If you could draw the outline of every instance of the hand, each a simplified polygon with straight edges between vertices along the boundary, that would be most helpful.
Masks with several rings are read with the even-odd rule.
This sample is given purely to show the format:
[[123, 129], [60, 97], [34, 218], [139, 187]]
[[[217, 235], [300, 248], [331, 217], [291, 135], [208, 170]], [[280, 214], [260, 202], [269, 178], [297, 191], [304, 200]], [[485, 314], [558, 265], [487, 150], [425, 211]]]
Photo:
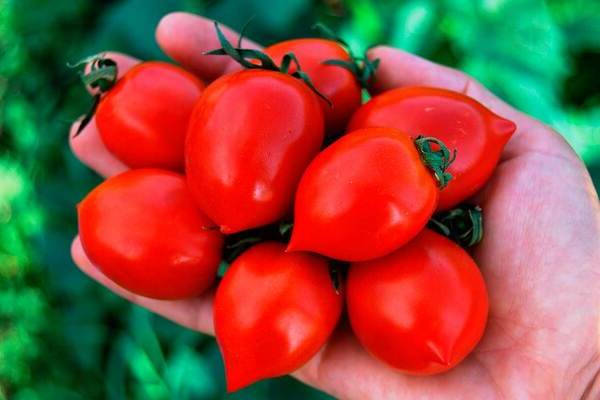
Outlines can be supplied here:
[[[488, 327], [482, 341], [471, 355], [456, 368], [444, 374], [430, 377], [413, 377], [395, 371], [368, 355], [345, 325], [338, 329], [327, 346], [293, 376], [336, 397], [346, 399], [401, 399], [442, 398], [511, 399], [596, 398], [600, 396], [599, 312], [600, 298], [600, 210], [598, 198], [584, 165], [565, 141], [549, 127], [517, 111], [497, 98], [469, 76], [396, 49], [376, 46], [369, 55], [382, 61], [376, 77], [377, 91], [408, 85], [435, 86], [462, 92], [478, 100], [497, 113], [518, 123], [518, 130], [506, 147], [501, 161], [492, 179], [477, 199], [484, 209], [485, 237], [474, 253], [489, 288], [490, 308]], [[204, 51], [219, 47], [211, 20], [183, 13], [174, 13], [163, 18], [156, 31], [157, 42], [171, 58], [207, 81], [239, 68], [235, 62], [224, 57], [202, 56]], [[85, 273], [125, 298], [191, 329], [212, 334], [212, 292], [192, 300], [162, 301], [136, 296], [115, 285], [90, 263], [76, 237], [72, 247], [72, 258]], [[106, 150], [92, 121], [79, 136], [71, 140], [72, 149], [80, 160], [104, 176], [111, 176], [127, 168]], [[120, 75], [139, 61], [123, 55], [111, 53], [110, 57], [118, 62]], [[226, 30], [230, 40], [236, 40], [236, 33]], [[259, 47], [246, 40], [244, 46]]]

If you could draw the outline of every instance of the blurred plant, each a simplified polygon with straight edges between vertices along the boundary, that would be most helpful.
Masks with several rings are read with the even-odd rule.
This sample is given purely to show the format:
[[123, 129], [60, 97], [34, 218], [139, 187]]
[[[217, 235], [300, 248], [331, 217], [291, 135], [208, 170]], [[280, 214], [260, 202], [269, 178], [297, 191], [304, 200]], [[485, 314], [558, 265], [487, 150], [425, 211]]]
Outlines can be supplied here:
[[[372, 2], [364, 0], [350, 0], [347, 7], [354, 17], [339, 28], [350, 37], [349, 41], [360, 49], [375, 43], [385, 43], [458, 68], [474, 76], [494, 92], [518, 108], [550, 124], [565, 137], [586, 162], [591, 164], [600, 163], [600, 84], [588, 81], [587, 93], [582, 96], [588, 100], [583, 104], [573, 104], [565, 94], [569, 94], [568, 79], [577, 72], [573, 69], [576, 57], [590, 57], [587, 52], [596, 53], [600, 52], [600, 3], [587, 1], [497, 0], [493, 1], [479, 0], [409, 0], [398, 5], [393, 1]], [[597, 62], [591, 65], [597, 70]]]
[[[125, 399], [223, 399], [224, 383], [220, 356], [214, 340], [170, 323], [126, 303], [83, 276], [70, 262], [69, 243], [76, 231], [74, 205], [99, 179], [72, 157], [65, 140], [70, 122], [86, 110], [86, 94], [65, 64], [106, 49], [124, 51], [143, 59], [164, 58], [153, 40], [153, 29], [162, 15], [173, 10], [186, 10], [210, 16], [239, 29], [250, 16], [256, 15], [248, 34], [265, 45], [285, 38], [315, 35], [310, 29], [314, 22], [323, 21], [348, 41], [357, 54], [375, 43], [386, 43], [469, 72], [509, 102], [551, 124], [566, 137], [587, 162], [597, 180], [600, 176], [600, 81], [596, 78], [600, 60], [600, 3], [583, 0], [402, 0], [297, 0], [282, 2], [255, 0], [132, 0], [92, 1], [0, 0], [0, 399]], [[226, 398], [261, 399], [270, 398], [305, 399], [329, 398], [287, 377], [260, 383]]]

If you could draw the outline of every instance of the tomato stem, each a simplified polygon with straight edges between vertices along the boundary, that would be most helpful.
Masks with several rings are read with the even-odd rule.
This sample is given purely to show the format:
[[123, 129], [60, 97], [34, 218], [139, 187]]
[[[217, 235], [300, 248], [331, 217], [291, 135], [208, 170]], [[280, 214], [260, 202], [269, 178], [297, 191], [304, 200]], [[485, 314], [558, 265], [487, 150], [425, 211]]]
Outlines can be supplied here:
[[68, 64], [69, 67], [73, 68], [77, 68], [81, 66], [89, 66], [89, 72], [82, 71], [80, 74], [82, 82], [88, 87], [92, 89], [98, 89], [100, 93], [104, 93], [114, 86], [117, 80], [118, 72], [117, 64], [114, 60], [105, 57], [102, 53], [91, 56], [79, 61], [75, 64]]
[[96, 94], [93, 101], [92, 105], [88, 111], [86, 113], [84, 117], [79, 124], [79, 125], [74, 136], [72, 137], [77, 137], [89, 123], [93, 117], [100, 102], [101, 96], [101, 94]]
[[289, 222], [285, 222], [281, 221], [279, 225], [279, 234], [284, 238], [291, 232], [291, 228], [292, 230], [294, 224]]
[[339, 43], [349, 55], [351, 61], [332, 59], [324, 61], [322, 64], [339, 66], [348, 70], [354, 75], [362, 88], [368, 90], [371, 84], [376, 71], [380, 63], [380, 59], [370, 60], [366, 53], [362, 56], [355, 55], [350, 45], [343, 39], [337, 35], [328, 27], [322, 23], [317, 23], [312, 27], [315, 29], [325, 38]]
[[[85, 86], [91, 90], [97, 92], [94, 96], [94, 100], [92, 106], [80, 123], [74, 136], [78, 136], [84, 128], [88, 125], [96, 111], [98, 105], [101, 99], [101, 95], [111, 89], [117, 81], [118, 73], [117, 63], [113, 60], [104, 56], [104, 54], [97, 54], [81, 60], [74, 64], [66, 64], [71, 68], [77, 68], [84, 65], [84, 71], [79, 72], [81, 79]], [[89, 65], [89, 71], [85, 73], [85, 67]]]
[[264, 241], [269, 241], [288, 242], [293, 223], [288, 221], [281, 221], [277, 224], [272, 224], [258, 228], [241, 232], [226, 236], [223, 257], [226, 262], [232, 262], [242, 253], [254, 245]]
[[250, 236], [252, 237], [247, 237], [243, 238], [225, 246], [226, 254], [225, 261], [230, 263], [234, 261], [239, 255], [249, 248], [263, 240], [259, 237], [254, 237]]
[[342, 294], [344, 278], [349, 268], [348, 264], [334, 260], [330, 260], [330, 264], [329, 271], [330, 276], [333, 287], [337, 295], [341, 295]]
[[465, 248], [472, 247], [478, 244], [483, 239], [483, 217], [482, 210], [479, 206], [475, 205], [464, 204], [454, 209], [438, 213], [430, 220], [428, 226], [432, 229], [454, 241]]
[[[418, 136], [414, 142], [419, 152], [424, 163], [433, 173], [438, 183], [438, 185], [442, 190], [449, 183], [453, 176], [446, 170], [453, 163], [456, 157], [456, 150], [453, 151], [451, 156], [450, 150], [444, 143], [438, 139], [431, 137]], [[440, 150], [434, 150], [431, 145], [435, 144]]]
[[[216, 20], [214, 23], [218, 39], [221, 45], [221, 48], [202, 53], [205, 55], [225, 55], [230, 57], [246, 69], [258, 69], [275, 71], [290, 75], [303, 81], [310, 89], [327, 103], [331, 108], [332, 104], [328, 98], [315, 88], [309, 76], [302, 69], [297, 57], [291, 52], [284, 55], [282, 59], [281, 66], [279, 66], [265, 53], [255, 49], [245, 49], [240, 47], [242, 40], [242, 34], [238, 41], [238, 47], [234, 47], [228, 40], [220, 28]], [[294, 73], [288, 73], [293, 62], [296, 68]]]

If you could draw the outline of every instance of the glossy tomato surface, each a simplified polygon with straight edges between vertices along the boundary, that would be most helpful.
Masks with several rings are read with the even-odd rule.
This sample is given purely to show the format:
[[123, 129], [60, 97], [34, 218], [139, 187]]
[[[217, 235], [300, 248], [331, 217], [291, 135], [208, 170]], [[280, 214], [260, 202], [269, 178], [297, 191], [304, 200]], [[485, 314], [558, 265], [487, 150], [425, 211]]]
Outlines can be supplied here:
[[412, 139], [397, 130], [389, 128], [371, 128], [352, 132], [344, 136], [327, 148], [310, 164], [302, 178], [295, 199], [294, 227], [289, 249], [312, 251], [340, 260], [359, 261], [380, 257], [391, 252], [414, 237], [425, 225], [435, 209], [439, 194], [437, 184], [430, 172], [424, 165]]
[[499, 116], [473, 99], [460, 93], [443, 89], [424, 87], [404, 87], [385, 92], [373, 98], [354, 114], [348, 126], [347, 131], [370, 127], [390, 127], [399, 129], [414, 138], [420, 135], [435, 137], [443, 141], [449, 149], [456, 149], [457, 157], [448, 170], [454, 177], [440, 195], [439, 209], [449, 209], [470, 197], [480, 189], [490, 177], [499, 159], [504, 146], [517, 127], [514, 123]]
[[303, 82], [283, 73], [261, 70], [248, 70], [224, 76], [214, 82], [207, 88], [192, 115], [186, 146], [186, 170], [190, 188], [200, 208], [228, 234], [275, 222], [288, 212], [299, 179], [305, 168], [320, 149], [323, 139], [323, 116], [317, 98]]
[[262, 379], [288, 374], [299, 368], [316, 354], [325, 343], [336, 325], [342, 309], [343, 296], [335, 291], [329, 272], [328, 262], [322, 257], [306, 253], [285, 253], [285, 245], [277, 242], [265, 242], [248, 249], [231, 264], [217, 290], [214, 305], [214, 317], [216, 336], [224, 358], [228, 391], [234, 391]]
[[144, 62], [132, 68], [102, 98], [95, 115], [96, 123], [102, 139], [109, 151], [130, 167], [135, 168], [154, 167], [182, 171], [184, 166], [184, 146], [188, 123], [193, 107], [198, 100], [204, 87], [203, 83], [192, 74], [177, 66], [162, 62]]
[[307, 38], [301, 39], [287, 40], [268, 47], [264, 51], [279, 65], [285, 55], [291, 52], [297, 57], [301, 67], [309, 76], [314, 86], [331, 101], [332, 107], [321, 99], [321, 104], [325, 117], [327, 134], [334, 135], [343, 131], [345, 126], [352, 114], [361, 104], [361, 88], [356, 78], [350, 71], [339, 66], [322, 64], [325, 60], [332, 60], [351, 61], [348, 53], [336, 42], [324, 39]]
[[213, 283], [221, 256], [222, 236], [207, 217], [197, 209], [186, 186], [184, 177], [174, 172], [152, 169], [140, 169], [126, 172], [108, 179], [93, 190], [78, 206], [79, 228], [82, 245], [88, 257], [106, 276], [127, 290], [143, 296], [161, 299], [179, 299], [198, 296]]
[[425, 228], [415, 239], [388, 256], [370, 261], [351, 264], [347, 284], [347, 296], [348, 312], [352, 327], [361, 344], [371, 353], [391, 366], [408, 373], [423, 375], [439, 373], [454, 367], [471, 352], [482, 336], [486, 324], [488, 309], [488, 298], [485, 284], [476, 264], [466, 252], [452, 241]]

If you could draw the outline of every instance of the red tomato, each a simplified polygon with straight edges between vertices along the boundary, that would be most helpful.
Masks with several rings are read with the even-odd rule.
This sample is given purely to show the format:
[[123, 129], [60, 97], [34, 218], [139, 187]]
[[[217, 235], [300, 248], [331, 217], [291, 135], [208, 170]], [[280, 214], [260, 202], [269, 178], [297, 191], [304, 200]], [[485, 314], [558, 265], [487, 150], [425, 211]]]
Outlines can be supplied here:
[[204, 87], [203, 83], [194, 76], [181, 68], [164, 62], [144, 62], [132, 68], [105, 94], [99, 104], [95, 115], [96, 123], [102, 139], [109, 151], [130, 167], [135, 168], [153, 167], [177, 170], [184, 170], [184, 143], [190, 114]]
[[79, 228], [82, 245], [88, 257], [106, 276], [127, 290], [143, 296], [161, 299], [179, 299], [197, 296], [213, 284], [220, 259], [223, 239], [210, 220], [197, 209], [186, 186], [184, 177], [173, 172], [154, 169], [141, 169], [128, 171], [107, 180], [94, 189], [78, 206]]
[[263, 70], [247, 70], [221, 77], [207, 88], [192, 115], [186, 146], [187, 176], [191, 191], [202, 210], [221, 227], [222, 232], [229, 234], [275, 222], [288, 212], [299, 179], [306, 166], [318, 152], [323, 140], [323, 117], [317, 98], [303, 82], [283, 73]]
[[391, 252], [414, 237], [425, 225], [436, 208], [439, 190], [433, 177], [423, 163], [412, 139], [392, 128], [371, 128], [350, 132], [324, 150], [308, 167], [300, 182], [296, 196], [294, 225], [289, 250], [300, 250], [313, 251], [339, 260], [356, 261], [366, 260], [382, 256]]
[[310, 38], [284, 41], [268, 47], [264, 51], [279, 65], [286, 54], [292, 52], [296, 56], [303, 71], [307, 73], [316, 89], [331, 101], [332, 105], [328, 105], [323, 99], [321, 103], [324, 112], [326, 124], [326, 132], [331, 135], [339, 133], [343, 130], [351, 115], [361, 104], [361, 88], [355, 76], [348, 70], [339, 66], [322, 64], [324, 61], [332, 59], [344, 61], [351, 61], [348, 54], [341, 45], [331, 40]]
[[364, 347], [376, 357], [397, 369], [413, 374], [425, 375], [443, 372], [455, 366], [471, 352], [482, 336], [486, 324], [488, 309], [488, 299], [485, 284], [476, 264], [463, 249], [450, 240], [425, 228], [420, 235], [397, 251], [385, 257], [365, 262], [353, 263], [350, 268], [347, 283], [348, 314], [355, 334]]
[[254, 246], [242, 254], [231, 264], [217, 290], [214, 305], [214, 320], [216, 336], [224, 358], [228, 391], [234, 391], [262, 379], [288, 374], [299, 368], [314, 356], [325, 343], [332, 332], [340, 316], [343, 300], [342, 295], [336, 293], [330, 276], [327, 260], [307, 253], [285, 253], [285, 245], [275, 242], [265, 242]]
[[413, 137], [421, 135], [434, 137], [441, 140], [451, 149], [457, 149], [457, 158], [448, 171], [454, 178], [441, 193], [438, 209], [443, 210], [452, 208], [477, 192], [490, 177], [499, 159], [504, 146], [516, 129], [516, 124], [497, 115], [473, 99], [462, 94], [442, 89], [422, 87], [406, 87], [391, 90], [373, 98], [354, 114], [348, 126], [348, 131], [371, 127], [390, 127], [398, 129]]

